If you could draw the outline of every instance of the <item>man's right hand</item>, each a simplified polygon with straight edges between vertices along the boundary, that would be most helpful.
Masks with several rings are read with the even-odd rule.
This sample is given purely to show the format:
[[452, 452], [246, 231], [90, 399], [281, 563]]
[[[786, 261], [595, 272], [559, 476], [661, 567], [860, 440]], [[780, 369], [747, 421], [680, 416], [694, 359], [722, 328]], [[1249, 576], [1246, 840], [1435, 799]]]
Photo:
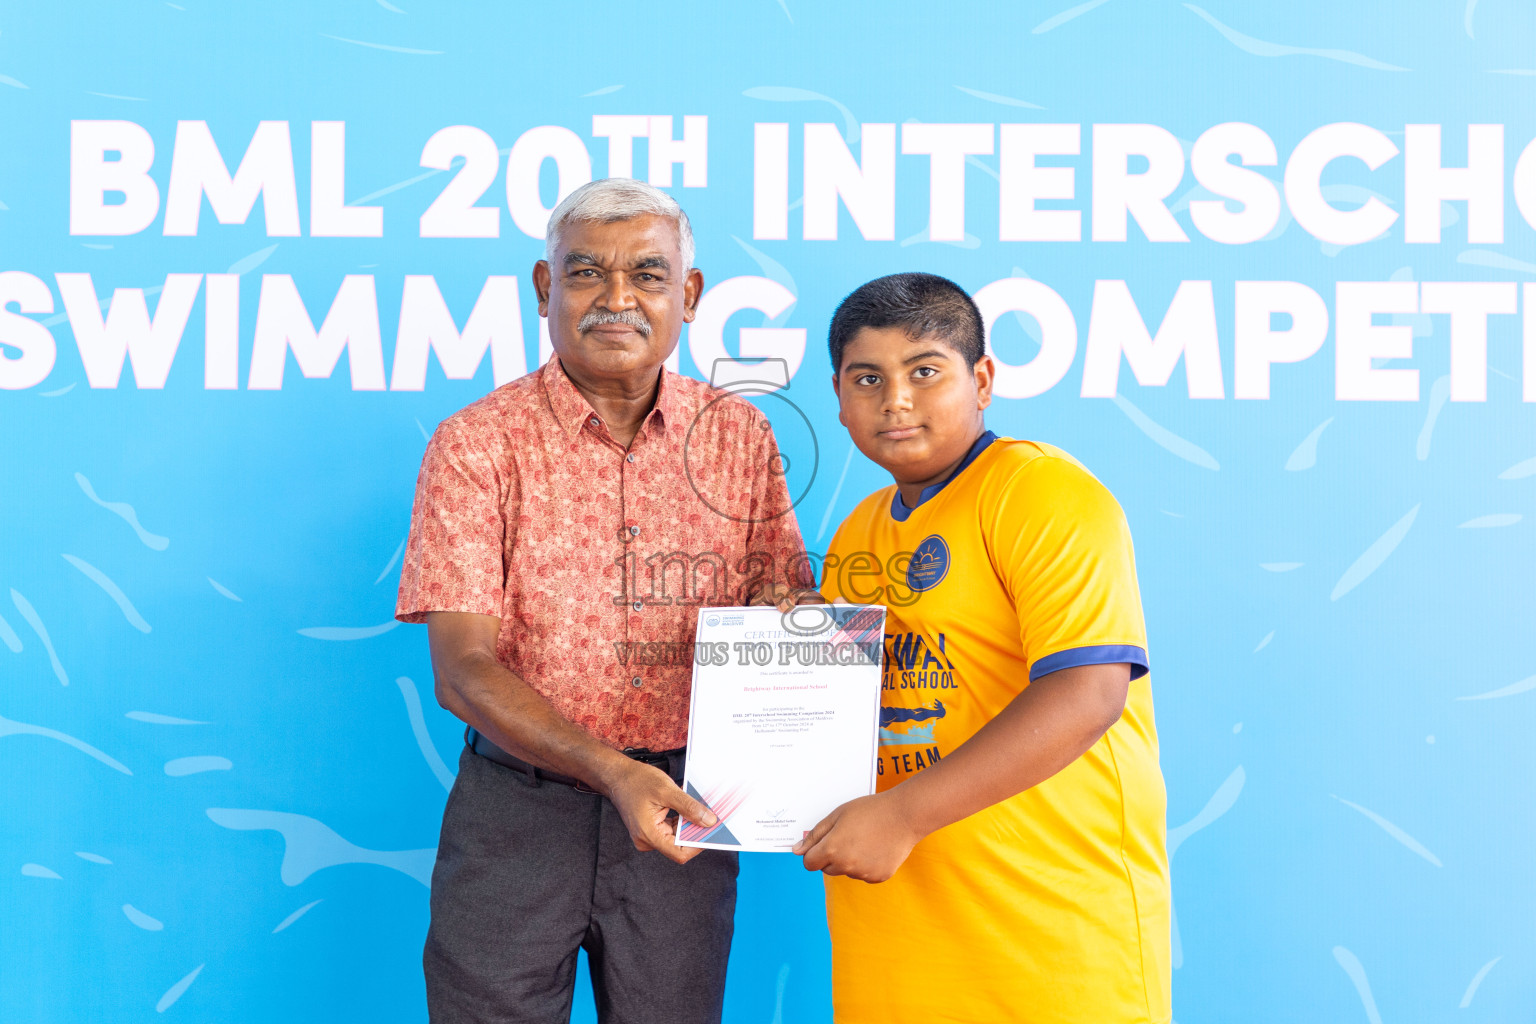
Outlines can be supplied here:
[[626, 758], [605, 787], [605, 794], [619, 812], [637, 849], [643, 851], [656, 851], [682, 865], [703, 851], [699, 848], [678, 846], [676, 842], [679, 819], [711, 827], [719, 820], [704, 804], [690, 796], [659, 768]]
[[453, 612], [433, 612], [427, 619], [439, 704], [510, 752], [541, 767], [579, 778], [606, 795], [619, 811], [638, 850], [654, 850], [681, 864], [694, 858], [700, 849], [676, 846], [676, 815], [711, 828], [718, 821], [709, 809], [680, 789], [664, 771], [629, 758], [602, 743], [555, 711], [549, 702], [496, 660], [496, 643], [502, 621], [493, 616]]

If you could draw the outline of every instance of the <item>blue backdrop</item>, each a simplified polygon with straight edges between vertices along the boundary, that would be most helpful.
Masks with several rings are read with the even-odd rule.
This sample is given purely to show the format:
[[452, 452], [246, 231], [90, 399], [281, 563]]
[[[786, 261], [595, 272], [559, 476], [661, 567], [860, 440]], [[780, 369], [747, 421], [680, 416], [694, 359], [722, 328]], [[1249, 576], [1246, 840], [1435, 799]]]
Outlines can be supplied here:
[[[318, 326], [347, 274], [372, 277], [385, 356], [394, 350], [404, 277], [430, 274], [460, 327], [491, 275], [516, 276], [526, 366], [540, 359], [529, 269], [543, 247], [507, 210], [507, 155], [531, 128], [563, 126], [607, 174], [611, 139], [593, 136], [595, 114], [707, 119], [707, 185], [671, 188], [693, 217], [705, 279], [766, 278], [795, 296], [770, 326], [805, 329], [808, 349], [786, 393], [814, 424], [821, 461], [797, 514], [808, 545], [819, 551], [856, 500], [885, 482], [837, 427], [823, 339], [838, 298], [879, 273], [923, 268], [977, 289], [1006, 277], [1044, 282], [1072, 309], [1080, 344], [1062, 380], [1036, 397], [1000, 399], [988, 416], [995, 431], [1053, 442], [1080, 457], [1122, 500], [1137, 543], [1169, 806], [1176, 917], [1174, 1004], [1179, 1021], [1513, 1020], [1536, 1013], [1536, 875], [1532, 874], [1536, 459], [1518, 315], [1489, 318], [1485, 401], [1450, 401], [1449, 318], [1411, 311], [1376, 318], [1412, 330], [1413, 356], [1380, 365], [1419, 370], [1418, 401], [1337, 401], [1334, 336], [1311, 359], [1275, 367], [1268, 401], [1233, 398], [1235, 281], [1297, 280], [1334, 305], [1335, 281], [1536, 281], [1536, 236], [1509, 199], [1502, 243], [1476, 242], [1465, 202], [1448, 203], [1438, 245], [1407, 242], [1402, 221], [1364, 245], [1331, 244], [1283, 213], [1261, 241], [1226, 246], [1195, 230], [1189, 202], [1212, 198], [1186, 168], [1165, 202], [1189, 243], [1150, 242], [1137, 218], [1126, 242], [1090, 241], [1092, 124], [1158, 124], [1185, 151], [1213, 124], [1250, 121], [1276, 142], [1275, 183], [1302, 137], [1334, 121], [1367, 124], [1402, 148], [1408, 123], [1443, 124], [1445, 165], [1466, 165], [1469, 123], [1504, 124], [1503, 189], [1535, 130], [1529, 12], [1508, 0], [1395, 4], [1168, 2], [828, 5], [801, 1], [574, 7], [374, 0], [8, 4], [0, 14], [0, 258], [9, 313], [0, 323], [0, 426], [0, 1020], [421, 1020], [420, 962], [432, 852], [462, 728], [434, 703], [424, 630], [390, 624], [418, 462], [434, 425], [494, 386], [489, 357], [471, 380], [449, 380], [433, 358], [422, 390], [357, 390], [357, 364], [308, 380], [291, 359], [280, 390], [248, 387], [262, 276], [289, 274]], [[1076, 170], [1075, 199], [1040, 206], [1082, 210], [1082, 242], [999, 241], [1001, 152], [966, 159], [963, 238], [930, 241], [928, 156], [896, 155], [893, 238], [871, 240], [844, 209], [835, 241], [806, 240], [801, 218], [803, 125], [830, 122], [856, 159], [872, 124], [1081, 124], [1081, 155], [1040, 159]], [[788, 856], [746, 855], [726, 1011], [731, 1022], [829, 1021], [828, 949], [819, 883]], [[94, 386], [79, 347], [106, 344], [57, 274], [87, 274], [104, 307], [114, 288], [173, 291], [166, 274], [239, 275], [239, 387], [204, 387], [204, 284], [162, 389], [143, 387], [155, 342], [142, 340], [116, 386]], [[1125, 280], [1154, 333], [1181, 280], [1211, 280], [1227, 398], [1191, 400], [1182, 362], [1165, 385], [1144, 385], [1122, 368], [1117, 399], [1080, 395], [1095, 280]], [[231, 174], [263, 120], [288, 124], [301, 233], [273, 231], [281, 174], [249, 217], [203, 208], [194, 234], [166, 233], [178, 121], [205, 121]], [[71, 224], [71, 122], [133, 122], [104, 147], [133, 162], [132, 138], [152, 139], [156, 207], [128, 234]], [[494, 141], [499, 162], [483, 198], [499, 237], [422, 238], [419, 220], [456, 172], [421, 166], [426, 140], [448, 125], [473, 125]], [[383, 210], [381, 237], [314, 237], [310, 122], [345, 121], [346, 199]], [[754, 225], [754, 123], [787, 123], [787, 239]], [[1404, 156], [1373, 170], [1350, 158], [1331, 164], [1323, 192], [1343, 210], [1372, 199], [1404, 211]], [[1002, 359], [1024, 365], [1050, 340], [1030, 315], [1003, 315], [991, 337]], [[552, 206], [561, 182], [549, 161], [512, 201]], [[923, 937], [892, 930], [892, 969], [922, 970]], [[811, 439], [764, 400], [796, 465], [808, 468]], [[729, 317], [726, 347], [770, 318], [749, 309]], [[635, 140], [633, 173], [647, 174], [650, 141]], [[685, 335], [680, 368], [701, 374]]]

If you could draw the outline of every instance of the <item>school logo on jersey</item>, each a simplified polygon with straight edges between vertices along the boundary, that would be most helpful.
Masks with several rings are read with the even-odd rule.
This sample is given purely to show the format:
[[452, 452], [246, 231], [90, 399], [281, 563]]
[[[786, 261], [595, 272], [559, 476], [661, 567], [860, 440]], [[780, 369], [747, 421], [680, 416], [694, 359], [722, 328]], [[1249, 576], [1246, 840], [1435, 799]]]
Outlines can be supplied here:
[[927, 537], [918, 545], [908, 565], [906, 575], [908, 588], [917, 592], [927, 591], [935, 587], [946, 577], [950, 560], [950, 552], [942, 536], [935, 534]]

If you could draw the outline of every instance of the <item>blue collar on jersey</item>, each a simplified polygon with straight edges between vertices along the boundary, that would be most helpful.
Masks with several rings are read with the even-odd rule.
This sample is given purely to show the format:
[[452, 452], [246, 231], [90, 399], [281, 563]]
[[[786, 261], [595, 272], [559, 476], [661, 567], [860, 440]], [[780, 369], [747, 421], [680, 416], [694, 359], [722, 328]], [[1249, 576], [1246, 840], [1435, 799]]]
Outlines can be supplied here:
[[[988, 429], [975, 442], [965, 457], [950, 476], [941, 482], [923, 489], [920, 494], [917, 508], [928, 501], [959, 476], [998, 436]], [[899, 522], [905, 522], [916, 508], [907, 508], [904, 503], [898, 488], [893, 495], [890, 512], [892, 517]]]

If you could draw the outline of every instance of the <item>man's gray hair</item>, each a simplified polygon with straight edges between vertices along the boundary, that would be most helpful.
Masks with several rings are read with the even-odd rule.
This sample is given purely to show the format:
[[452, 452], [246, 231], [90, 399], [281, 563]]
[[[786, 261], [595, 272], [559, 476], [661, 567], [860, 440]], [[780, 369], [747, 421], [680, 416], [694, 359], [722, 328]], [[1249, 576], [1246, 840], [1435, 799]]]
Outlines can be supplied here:
[[674, 220], [678, 231], [680, 253], [685, 271], [692, 267], [695, 250], [689, 219], [676, 200], [656, 187], [632, 178], [612, 177], [592, 181], [573, 191], [552, 211], [547, 229], [545, 258], [552, 265], [565, 227], [572, 221], [610, 223], [647, 215], [665, 216]]

